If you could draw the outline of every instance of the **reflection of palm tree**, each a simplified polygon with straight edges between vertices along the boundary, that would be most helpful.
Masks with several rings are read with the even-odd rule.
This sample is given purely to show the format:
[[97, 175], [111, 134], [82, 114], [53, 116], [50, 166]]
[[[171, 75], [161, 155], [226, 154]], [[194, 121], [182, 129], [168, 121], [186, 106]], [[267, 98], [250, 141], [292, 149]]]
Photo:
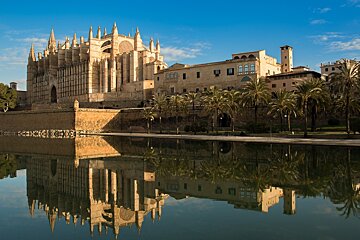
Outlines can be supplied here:
[[211, 180], [212, 183], [214, 183], [220, 180], [228, 179], [231, 175], [231, 173], [230, 168], [229, 168], [222, 164], [220, 160], [212, 159], [210, 160], [209, 160], [201, 162], [201, 170], [206, 178], [210, 180]]
[[15, 174], [16, 172], [17, 166], [16, 159], [15, 155], [9, 154], [2, 154], [4, 155], [0, 155], [0, 179], [7, 177], [9, 175]]
[[282, 186], [292, 184], [296, 184], [299, 177], [298, 164], [298, 158], [294, 157], [298, 155], [296, 151], [290, 153], [290, 149], [289, 152], [287, 150], [286, 152], [282, 151], [274, 151], [272, 157], [270, 169], [271, 175], [274, 181], [275, 181], [280, 185]]
[[244, 183], [244, 185], [256, 191], [260, 190], [263, 191], [269, 186], [270, 178], [269, 170], [267, 166], [265, 166], [261, 168], [257, 165], [253, 166], [255, 165], [242, 164], [238, 170], [236, 178], [240, 180]]
[[360, 188], [357, 188], [353, 183], [353, 176], [354, 172], [351, 166], [351, 150], [348, 148], [345, 163], [337, 167], [334, 177], [331, 182], [330, 189], [329, 193], [330, 197], [335, 204], [342, 204], [343, 206], [335, 208], [341, 212], [341, 216], [345, 216], [347, 219], [351, 215], [358, 217], [360, 216]]

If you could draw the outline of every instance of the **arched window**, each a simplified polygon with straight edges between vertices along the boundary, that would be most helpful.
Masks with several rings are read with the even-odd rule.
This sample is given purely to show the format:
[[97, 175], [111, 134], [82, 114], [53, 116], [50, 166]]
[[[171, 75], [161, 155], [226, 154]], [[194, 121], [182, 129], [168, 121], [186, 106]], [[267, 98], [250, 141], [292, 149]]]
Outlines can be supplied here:
[[235, 56], [234, 59], [240, 59], [239, 56]]
[[242, 60], [246, 60], [247, 58], [247, 56], [243, 55], [241, 58]]
[[246, 76], [242, 78], [241, 81], [242, 82], [246, 82], [251, 81], [251, 78], [247, 76]]
[[249, 57], [249, 59], [253, 60], [257, 58], [252, 54], [250, 54]]
[[57, 93], [56, 88], [54, 85], [51, 90], [51, 103], [57, 103]]
[[101, 47], [102, 48], [106, 46], [111, 45], [111, 41], [109, 40], [105, 42], [104, 42]]

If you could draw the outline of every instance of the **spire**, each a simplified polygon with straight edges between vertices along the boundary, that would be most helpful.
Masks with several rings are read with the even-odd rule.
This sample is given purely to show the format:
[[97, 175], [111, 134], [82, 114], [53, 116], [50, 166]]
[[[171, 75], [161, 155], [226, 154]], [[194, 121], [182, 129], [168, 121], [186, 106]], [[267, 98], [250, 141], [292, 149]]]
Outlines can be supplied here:
[[150, 39], [149, 48], [150, 52], [154, 52], [154, 42], [153, 38]]
[[118, 33], [118, 31], [117, 26], [115, 21], [112, 29], [112, 33], [113, 35], [117, 35]]
[[32, 44], [30, 50], [29, 54], [29, 58], [28, 59], [32, 61], [36, 61], [35, 53], [34, 48], [34, 44]]
[[47, 46], [50, 52], [55, 52], [56, 48], [56, 43], [54, 31], [52, 28], [51, 31], [50, 36], [48, 42], [48, 46]]
[[61, 45], [59, 40], [58, 42], [58, 50], [62, 49], [61, 48]]
[[137, 27], [136, 29], [135, 38], [141, 38], [139, 28]]
[[159, 40], [157, 40], [156, 47], [157, 52], [161, 53], [160, 52], [160, 44]]
[[56, 219], [56, 213], [50, 213], [48, 216], [48, 218], [50, 226], [51, 232], [54, 232], [55, 225]]
[[107, 35], [107, 31], [105, 26], [104, 29], [103, 36], [105, 37]]
[[140, 34], [139, 28], [137, 26], [136, 31], [134, 38], [134, 48], [136, 51], [141, 50], [143, 45], [142, 44], [142, 40]]
[[52, 27], [49, 39], [48, 43], [49, 41], [49, 45], [51, 43], [56, 43], [54, 32], [53, 28]]
[[88, 40], [91, 41], [89, 40], [93, 38], [93, 33], [92, 26], [90, 26]]
[[77, 38], [76, 33], [74, 33], [72, 43], [72, 47], [76, 47], [77, 43]]
[[101, 28], [99, 25], [97, 32], [96, 38], [100, 39], [101, 37]]
[[65, 44], [65, 49], [69, 49], [70, 47], [70, 41], [68, 37], [66, 35]]
[[80, 44], [84, 44], [85, 41], [83, 36], [81, 36], [80, 39]]

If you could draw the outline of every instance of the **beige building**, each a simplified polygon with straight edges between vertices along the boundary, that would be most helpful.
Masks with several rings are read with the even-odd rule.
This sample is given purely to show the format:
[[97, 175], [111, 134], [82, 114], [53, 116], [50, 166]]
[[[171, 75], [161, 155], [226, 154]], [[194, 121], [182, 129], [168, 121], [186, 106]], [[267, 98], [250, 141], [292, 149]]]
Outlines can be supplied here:
[[295, 91], [297, 85], [306, 80], [308, 80], [314, 78], [321, 78], [322, 76], [321, 74], [315, 71], [311, 71], [308, 67], [301, 66], [293, 68], [292, 67], [292, 71], [287, 72], [266, 77], [268, 88], [273, 92], [282, 89], [289, 91]]
[[[328, 79], [333, 75], [340, 72], [339, 66], [343, 60], [347, 60], [348, 59], [342, 59], [334, 62], [322, 63], [320, 67], [321, 69], [321, 73], [325, 78], [326, 76], [326, 80], [330, 80]], [[353, 63], [356, 61], [354, 60], [349, 60], [352, 64]]]
[[87, 42], [82, 35], [79, 40], [75, 33], [71, 42], [67, 36], [64, 43], [56, 42], [53, 29], [51, 32], [47, 47], [42, 53], [38, 53], [36, 59], [34, 47], [31, 47], [28, 60], [27, 73], [27, 88], [28, 94], [27, 99], [29, 104], [40, 103], [64, 103], [73, 102], [76, 98], [81, 103], [99, 103], [109, 107], [122, 106], [128, 105], [133, 106], [153, 96], [153, 77], [155, 73], [167, 67], [160, 53], [160, 42], [155, 43], [151, 38], [148, 47], [144, 45], [138, 28], [134, 36], [126, 36], [118, 33], [118, 29], [115, 23], [110, 34], [105, 30], [101, 31], [100, 26], [94, 38], [91, 26]]
[[27, 102], [27, 93], [26, 91], [22, 91], [17, 89], [17, 83], [15, 82], [10, 82], [10, 88], [11, 88], [15, 90], [16, 90], [17, 94], [17, 107], [20, 108], [18, 107], [22, 108], [26, 106]]
[[260, 50], [260, 51], [232, 54], [232, 59], [224, 61], [194, 65], [176, 64], [155, 74], [155, 88], [154, 92], [158, 94], [161, 93], [172, 94], [176, 93], [195, 92], [204, 91], [213, 87], [223, 89], [240, 88], [250, 80], [277, 74], [289, 72], [293, 65], [293, 51], [291, 46], [281, 47], [281, 56], [282, 62], [278, 63], [276, 59], [267, 55], [265, 50]]

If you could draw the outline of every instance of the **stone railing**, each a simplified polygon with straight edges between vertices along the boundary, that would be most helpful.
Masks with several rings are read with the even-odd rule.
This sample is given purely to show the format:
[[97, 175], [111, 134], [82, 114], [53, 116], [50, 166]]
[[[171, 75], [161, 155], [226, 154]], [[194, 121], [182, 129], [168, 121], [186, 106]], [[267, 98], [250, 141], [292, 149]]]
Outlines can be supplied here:
[[99, 131], [87, 131], [79, 130], [81, 131], [71, 130], [66, 130], [52, 129], [50, 130], [32, 130], [30, 131], [26, 130], [15, 132], [4, 131], [0, 131], [0, 135], [7, 136], [17, 136], [26, 137], [45, 138], [69, 138], [82, 137], [87, 135], [85, 134], [96, 133]]

